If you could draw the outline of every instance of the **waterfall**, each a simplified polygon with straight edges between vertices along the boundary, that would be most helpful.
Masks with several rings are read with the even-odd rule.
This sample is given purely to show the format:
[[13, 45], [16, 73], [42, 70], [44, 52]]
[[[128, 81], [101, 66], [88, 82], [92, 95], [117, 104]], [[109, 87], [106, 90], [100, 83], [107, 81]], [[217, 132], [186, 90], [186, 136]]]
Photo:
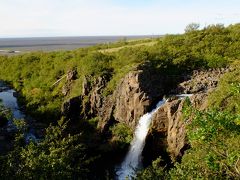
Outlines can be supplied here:
[[129, 180], [133, 176], [135, 176], [135, 171], [141, 167], [141, 156], [145, 143], [145, 139], [147, 135], [151, 121], [153, 115], [160, 107], [162, 105], [166, 102], [166, 100], [162, 100], [157, 103], [155, 110], [154, 108], [151, 112], [150, 112], [143, 115], [140, 119], [136, 128], [134, 135], [134, 137], [131, 143], [130, 148], [124, 160], [119, 168], [117, 168], [117, 172], [116, 172], [118, 180], [122, 180], [126, 179], [127, 176]]

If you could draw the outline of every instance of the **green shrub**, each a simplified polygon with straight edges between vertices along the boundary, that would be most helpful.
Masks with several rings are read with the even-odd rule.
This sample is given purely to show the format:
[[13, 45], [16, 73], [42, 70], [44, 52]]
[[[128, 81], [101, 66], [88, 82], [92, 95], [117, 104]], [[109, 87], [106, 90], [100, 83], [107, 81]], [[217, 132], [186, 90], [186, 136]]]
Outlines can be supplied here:
[[216, 90], [211, 93], [208, 99], [209, 105], [209, 106], [213, 107], [217, 109], [223, 110], [224, 109], [229, 111], [233, 113], [240, 113], [240, 66], [239, 62], [236, 62], [232, 67], [234, 70], [231, 72], [225, 74], [222, 78]]
[[166, 169], [162, 166], [161, 161], [162, 163], [161, 157], [158, 158], [152, 162], [152, 165], [141, 171], [137, 173], [137, 175], [136, 179], [141, 180], [154, 180], [167, 179], [168, 177], [168, 175]]
[[[66, 179], [77, 178], [83, 179], [87, 178], [88, 174], [88, 166], [94, 158], [87, 159], [85, 154], [85, 149], [84, 145], [79, 142], [80, 135], [76, 135], [72, 136], [63, 132], [66, 128], [66, 123], [63, 123], [63, 121], [59, 121], [59, 124], [55, 126], [50, 125], [46, 130], [46, 134], [45, 138], [40, 141], [36, 143], [32, 142], [26, 146], [21, 147], [19, 143], [15, 142], [15, 149], [5, 156], [0, 156], [1, 163], [0, 168], [1, 170], [0, 177], [4, 179], [10, 177], [14, 179]], [[20, 133], [16, 138], [17, 141], [20, 141], [22, 137]]]
[[211, 110], [204, 112], [193, 110], [191, 113], [192, 121], [187, 127], [187, 136], [191, 145], [191, 149], [186, 152], [182, 159], [181, 163], [176, 163], [175, 168], [170, 171], [171, 180], [172, 179], [233, 179], [239, 177], [240, 164], [239, 163], [240, 155], [239, 151], [240, 147], [238, 140], [240, 137], [240, 127], [238, 123], [239, 115], [235, 115], [231, 113]]
[[122, 123], [119, 123], [115, 125], [111, 128], [111, 130], [113, 138], [113, 140], [114, 142], [119, 144], [123, 144], [124, 147], [126, 144], [130, 144], [130, 143], [132, 140], [133, 136], [133, 132], [130, 127], [129, 128], [126, 124]]

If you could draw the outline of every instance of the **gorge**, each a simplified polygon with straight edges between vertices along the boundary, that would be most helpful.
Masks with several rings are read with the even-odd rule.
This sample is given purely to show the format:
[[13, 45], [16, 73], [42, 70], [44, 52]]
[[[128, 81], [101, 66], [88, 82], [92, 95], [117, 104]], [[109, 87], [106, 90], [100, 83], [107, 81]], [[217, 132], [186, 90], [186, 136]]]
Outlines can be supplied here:
[[[129, 151], [121, 165], [117, 164], [116, 173], [118, 179], [124, 179], [127, 175], [134, 176], [134, 172], [141, 166], [141, 161], [146, 164], [150, 164], [150, 162], [160, 156], [167, 162], [179, 160], [183, 155], [185, 150], [189, 148], [186, 138], [185, 122], [182, 119], [182, 109], [185, 101], [185, 97], [189, 97], [193, 106], [199, 109], [206, 109], [207, 95], [215, 89], [221, 76], [225, 73], [231, 71], [230, 69], [215, 69], [207, 71], [196, 71], [191, 75], [168, 76], [157, 74], [149, 64], [145, 64], [135, 70], [128, 73], [121, 81], [113, 94], [106, 97], [100, 95], [103, 90], [106, 83], [106, 78], [102, 77], [94, 80], [91, 86], [84, 80], [82, 93], [87, 93], [79, 97], [68, 100], [64, 105], [62, 109], [65, 115], [75, 121], [74, 118], [77, 117], [92, 116], [83, 107], [88, 107], [90, 111], [98, 114], [103, 118], [99, 121], [98, 126], [104, 134], [116, 124], [123, 123], [135, 130], [134, 136]], [[151, 108], [153, 108], [157, 98], [166, 96], [168, 98], [168, 102], [160, 101], [161, 106], [151, 111]], [[90, 97], [90, 102], [82, 100], [84, 96]], [[81, 109], [78, 115], [73, 114], [77, 109]], [[146, 145], [144, 148], [145, 142], [146, 135]], [[151, 121], [151, 126], [148, 127]]]
[[[12, 88], [2, 87], [0, 118], [1, 131], [0, 138], [0, 145], [10, 145], [5, 152], [0, 154], [0, 179], [11, 177], [18, 179], [55, 179], [59, 177], [63, 179], [123, 179], [127, 176], [133, 176], [137, 179], [212, 179], [212, 177], [219, 179], [233, 179], [240, 176], [239, 131], [240, 96], [239, 33], [240, 25], [232, 25], [225, 27], [218, 25], [213, 25], [200, 30], [192, 29], [184, 34], [174, 35], [167, 35], [158, 39], [150, 39], [112, 44], [106, 44], [69, 51], [43, 52], [32, 52], [15, 56], [0, 56], [0, 79], [9, 84]], [[17, 128], [12, 134], [6, 131], [10, 113], [6, 113], [11, 106], [5, 108], [6, 96], [13, 102], [12, 114], [18, 119], [26, 119], [13, 121], [19, 123]], [[25, 142], [26, 130], [32, 129], [34, 134], [40, 140]], [[23, 110], [23, 115], [16, 105], [16, 97]], [[168, 101], [160, 101], [161, 105], [156, 107], [159, 101], [164, 99]], [[28, 127], [22, 125], [28, 123]]]

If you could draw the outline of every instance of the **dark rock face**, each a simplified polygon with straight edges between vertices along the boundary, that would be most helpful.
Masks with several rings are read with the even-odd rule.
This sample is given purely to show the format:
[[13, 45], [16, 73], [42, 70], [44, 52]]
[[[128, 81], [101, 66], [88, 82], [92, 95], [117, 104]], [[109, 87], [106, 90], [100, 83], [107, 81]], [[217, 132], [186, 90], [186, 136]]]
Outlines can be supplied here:
[[[121, 80], [112, 95], [104, 96], [102, 94], [109, 80], [108, 76], [96, 77], [86, 76], [83, 81], [82, 88], [82, 94], [78, 97], [72, 98], [65, 102], [62, 107], [62, 113], [71, 120], [88, 119], [95, 117], [99, 117], [98, 127], [103, 132], [107, 132], [110, 126], [117, 122], [124, 123], [134, 129], [137, 124], [140, 117], [151, 109], [164, 95], [188, 93], [195, 94], [190, 98], [194, 107], [201, 109], [205, 109], [207, 104], [207, 94], [217, 86], [219, 79], [225, 72], [229, 71], [229, 69], [218, 69], [207, 71], [196, 71], [191, 75], [171, 76], [162, 74], [157, 70], [147, 64], [141, 66], [130, 72]], [[185, 129], [185, 124], [182, 118], [182, 110], [184, 101], [172, 96], [167, 103], [162, 106], [153, 117], [152, 124], [148, 135], [144, 152], [151, 152], [153, 159], [163, 154], [170, 155], [173, 161], [182, 156], [184, 151], [188, 145], [187, 144]], [[67, 82], [71, 82], [74, 73], [70, 73]]]
[[109, 79], [107, 76], [105, 76], [93, 78], [89, 76], [90, 77], [85, 77], [83, 83], [82, 88], [82, 94], [81, 96], [83, 100], [82, 107], [82, 117], [86, 119], [88, 119], [99, 116], [101, 117], [100, 115], [102, 111], [103, 106], [103, 102], [106, 98], [102, 95], [103, 91], [106, 86]]
[[142, 115], [146, 112], [148, 108], [151, 103], [151, 101], [148, 94], [145, 92], [141, 90], [140, 77], [141, 71], [136, 71], [134, 72], [130, 72], [122, 81], [117, 88], [114, 94], [115, 98], [115, 102], [114, 108], [115, 106], [114, 118], [119, 122], [125, 123], [134, 128], [137, 123], [137, 121], [140, 117]]
[[[102, 108], [103, 102], [104, 97], [101, 95], [103, 90], [107, 83], [108, 79], [107, 77], [98, 77], [93, 79], [93, 82], [90, 76], [89, 77], [85, 77], [83, 82], [82, 89], [82, 93], [80, 96], [72, 98], [64, 102], [62, 106], [62, 114], [69, 119], [73, 120], [77, 120], [82, 118], [85, 119], [90, 119], [90, 118], [98, 116]], [[64, 87], [70, 87], [68, 80]], [[67, 88], [67, 92], [71, 89]]]
[[[182, 111], [185, 99], [178, 99], [167, 102], [153, 115], [151, 127], [146, 140], [146, 144], [144, 152], [145, 152], [144, 157], [150, 151], [154, 152], [150, 158], [154, 159], [161, 155], [162, 156], [170, 156], [171, 160], [175, 161], [182, 156], [184, 151], [188, 147], [186, 136], [186, 132], [185, 127], [186, 123], [183, 118]], [[206, 105], [207, 93], [198, 93], [200, 94], [193, 95], [190, 99], [193, 106], [199, 109], [205, 109]], [[167, 153], [163, 154], [163, 147]], [[163, 159], [168, 159], [168, 157], [163, 157]]]
[[192, 93], [206, 92], [211, 89], [216, 88], [217, 85], [221, 76], [225, 73], [231, 70], [227, 68], [222, 68], [220, 69], [215, 69], [207, 71], [194, 71], [189, 80], [183, 82], [178, 85], [178, 88], [173, 91], [176, 94], [183, 93], [187, 94]]
[[[63, 106], [62, 110], [65, 115], [70, 112], [67, 107], [80, 111], [80, 115], [79, 117], [87, 119], [94, 117], [100, 117], [101, 120], [99, 122], [98, 127], [103, 131], [107, 130], [110, 125], [114, 122], [119, 122], [124, 123], [128, 125], [134, 129], [140, 117], [151, 109], [157, 102], [160, 99], [177, 83], [174, 83], [183, 77], [176, 78], [175, 77], [160, 75], [158, 71], [152, 67], [147, 65], [136, 68], [136, 70], [129, 72], [120, 82], [113, 93], [113, 94], [106, 97], [103, 96], [102, 93], [108, 82], [109, 78], [105, 76], [99, 77], [94, 78], [89, 76], [84, 78], [82, 88], [82, 95], [77, 100], [82, 101], [77, 104], [78, 108], [68, 105], [71, 100], [68, 100]], [[71, 115], [66, 116], [71, 118]]]
[[91, 116], [94, 116], [99, 114], [103, 105], [104, 96], [103, 98], [102, 93], [107, 84], [108, 80], [109, 79], [105, 76], [101, 77], [99, 77], [95, 79], [94, 78], [93, 87], [91, 90], [91, 94], [90, 92], [89, 97], [90, 103], [89, 101], [90, 108], [90, 112]]
[[67, 73], [67, 75], [66, 80], [69, 81], [76, 80], [78, 72], [77, 74], [77, 72], [74, 68], [73, 70], [69, 70]]
[[0, 128], [6, 125], [7, 125], [8, 120], [7, 117], [3, 116], [0, 115]]
[[[145, 150], [144, 151], [146, 157], [146, 152], [153, 151], [152, 159], [156, 159], [159, 155], [163, 155], [162, 148], [166, 148], [169, 155], [173, 161], [177, 160], [182, 156], [184, 151], [188, 146], [186, 137], [185, 123], [182, 114], [182, 110], [185, 99], [179, 100], [174, 96], [169, 98], [168, 102], [163, 105], [152, 118], [152, 123], [146, 142]], [[195, 71], [189, 80], [183, 82], [179, 84], [177, 88], [171, 91], [171, 93], [180, 94], [184, 93], [185, 94], [190, 93], [194, 95], [190, 98], [192, 106], [198, 109], [202, 110], [207, 108], [207, 99], [208, 93], [216, 88], [220, 78], [224, 73], [229, 71], [229, 69], [215, 69], [208, 71]]]
[[70, 91], [73, 79], [74, 80], [76, 80], [77, 76], [77, 71], [75, 70], [69, 70], [65, 76], [66, 76], [66, 82], [64, 86], [62, 88], [62, 93], [64, 96], [68, 95], [68, 94]]
[[180, 77], [162, 75], [154, 68], [146, 66], [138, 68], [137, 70], [129, 72], [120, 82], [113, 94], [106, 98], [103, 104], [102, 113], [102, 120], [99, 124], [100, 129], [106, 129], [105, 125], [108, 126], [108, 119], [114, 118], [115, 121], [127, 124], [129, 126], [134, 129], [137, 124], [140, 117], [147, 112], [151, 110], [161, 98], [166, 94], [175, 86], [177, 82], [182, 80], [184, 76], [178, 76]]
[[80, 110], [82, 100], [81, 97], [76, 97], [72, 98], [65, 102], [64, 103], [61, 110], [63, 115], [68, 119], [74, 120], [79, 119], [80, 115], [81, 109]]

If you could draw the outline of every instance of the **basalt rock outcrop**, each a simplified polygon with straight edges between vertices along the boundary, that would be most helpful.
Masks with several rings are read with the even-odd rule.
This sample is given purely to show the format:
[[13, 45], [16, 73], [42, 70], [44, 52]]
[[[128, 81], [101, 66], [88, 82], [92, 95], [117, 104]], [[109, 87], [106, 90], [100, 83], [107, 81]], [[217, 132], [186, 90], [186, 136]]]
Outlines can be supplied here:
[[73, 80], [76, 80], [77, 76], [77, 72], [74, 68], [74, 70], [69, 70], [65, 76], [62, 77], [65, 77], [66, 75], [66, 82], [64, 86], [62, 88], [62, 94], [65, 96], [69, 94]]
[[[121, 80], [113, 94], [107, 97], [104, 103], [101, 114], [102, 120], [99, 124], [99, 127], [105, 132], [113, 122], [113, 121], [117, 122], [124, 123], [133, 128], [135, 127], [141, 115], [145, 114], [149, 110], [151, 105], [153, 104], [154, 100], [160, 98], [164, 93], [163, 89], [161, 90], [160, 88], [164, 82], [159, 78], [158, 80], [155, 76], [150, 76], [149, 72], [144, 72], [146, 71], [138, 69], [129, 73]], [[148, 92], [143, 89], [150, 86], [153, 88], [147, 88]], [[154, 88], [155, 84], [159, 84], [159, 88], [155, 87]], [[158, 83], [154, 83], [157, 79]]]
[[[116, 123], [124, 123], [133, 129], [134, 129], [140, 117], [144, 114], [152, 109], [155, 105], [164, 95], [179, 94], [183, 93], [194, 94], [190, 99], [194, 107], [201, 109], [205, 109], [207, 106], [207, 99], [208, 93], [212, 91], [217, 85], [220, 77], [226, 72], [230, 71], [230, 69], [215, 69], [207, 71], [195, 71], [191, 74], [186, 74], [175, 76], [165, 75], [160, 72], [149, 64], [145, 64], [136, 68], [121, 79], [112, 95], [103, 96], [103, 93], [110, 79], [107, 75], [99, 77], [86, 76], [83, 80], [82, 89], [82, 93], [80, 96], [69, 99], [63, 104], [62, 109], [63, 114], [70, 120], [89, 119], [95, 117], [99, 118], [98, 128], [103, 132], [108, 132], [109, 127]], [[161, 107], [155, 114], [153, 117], [151, 128], [147, 138], [146, 145], [144, 149], [144, 155], [149, 154], [153, 155], [150, 159], [163, 154], [170, 155], [173, 161], [182, 156], [183, 153], [187, 146], [186, 134], [184, 121], [182, 117], [182, 111], [184, 100], [171, 96], [168, 102]], [[150, 151], [152, 153], [145, 153]]]
[[[183, 117], [182, 111], [184, 103], [186, 98], [180, 99], [171, 100], [167, 102], [153, 115], [151, 127], [148, 135], [146, 141], [146, 145], [144, 151], [144, 156], [148, 157], [147, 159], [156, 159], [159, 155], [164, 156], [163, 159], [168, 160], [172, 160], [174, 161], [181, 157], [186, 149], [188, 148], [188, 143], [187, 143], [185, 126], [187, 121]], [[193, 106], [198, 109], [205, 109], [207, 105], [207, 93], [198, 93], [190, 97], [190, 100]], [[149, 157], [149, 151], [151, 152]]]
[[179, 81], [184, 77], [181, 76], [177, 77], [162, 75], [154, 69], [147, 66], [142, 67], [130, 72], [121, 80], [113, 94], [106, 98], [103, 104], [103, 107], [100, 116], [102, 117], [102, 121], [100, 121], [99, 126], [103, 131], [107, 130], [108, 128], [114, 121], [127, 124], [130, 127], [134, 129], [137, 124], [140, 117], [147, 112], [150, 111], [157, 102], [160, 99]]
[[178, 85], [178, 87], [172, 91], [174, 94], [178, 94], [182, 93], [186, 94], [190, 94], [202, 92], [207, 92], [212, 89], [216, 88], [217, 85], [221, 76], [225, 73], [231, 71], [231, 69], [227, 68], [218, 68], [220, 69], [201, 70], [197, 70], [193, 71], [193, 73], [189, 78], [188, 80], [184, 81]]
[[[148, 64], [145, 64], [128, 73], [119, 83], [116, 88], [112, 95], [104, 96], [102, 95], [106, 86], [110, 78], [106, 76], [98, 77], [93, 77], [89, 76], [84, 78], [82, 88], [82, 95], [68, 100], [63, 104], [62, 109], [63, 114], [70, 119], [76, 119], [76, 117], [85, 119], [89, 119], [97, 116], [100, 120], [98, 125], [101, 131], [107, 131], [109, 126], [116, 122], [124, 123], [134, 129], [139, 119], [142, 115], [150, 110], [163, 95], [170, 91], [183, 76], [179, 76], [179, 77], [162, 75], [155, 69]], [[72, 112], [78, 110], [78, 114]]]
[[[147, 137], [146, 144], [144, 151], [144, 155], [149, 159], [156, 159], [159, 155], [163, 156], [170, 156], [173, 161], [177, 160], [184, 154], [184, 150], [188, 148], [188, 142], [187, 144], [185, 125], [186, 127], [186, 122], [183, 118], [182, 113], [184, 103], [186, 98], [179, 99], [173, 96], [169, 98], [167, 103], [166, 103], [153, 115], [151, 128]], [[228, 69], [213, 69], [215, 70], [203, 71], [194, 71], [190, 79], [179, 84], [177, 88], [172, 90], [171, 93], [178, 94], [193, 94], [190, 99], [192, 106], [200, 110], [207, 109], [207, 100], [208, 94], [215, 89], [221, 76], [226, 72], [231, 71]], [[150, 150], [152, 152], [150, 157], [148, 156]], [[168, 157], [164, 158], [168, 160]]]
[[82, 94], [79, 96], [71, 98], [64, 102], [62, 106], [62, 114], [66, 117], [72, 121], [76, 121], [80, 119], [90, 119], [94, 117], [98, 116], [102, 108], [104, 98], [105, 98], [102, 94], [103, 90], [106, 86], [108, 80], [107, 76], [100, 77], [94, 78], [90, 76], [86, 76], [83, 80], [82, 89]]

